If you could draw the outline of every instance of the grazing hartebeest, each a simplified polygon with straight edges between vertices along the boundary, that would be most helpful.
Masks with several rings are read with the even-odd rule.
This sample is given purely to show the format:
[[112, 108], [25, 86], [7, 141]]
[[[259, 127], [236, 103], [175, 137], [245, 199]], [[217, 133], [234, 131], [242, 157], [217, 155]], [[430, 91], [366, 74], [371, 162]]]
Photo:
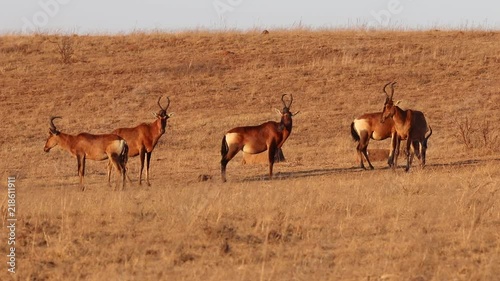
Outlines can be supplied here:
[[[413, 146], [413, 150], [416, 156], [420, 159], [422, 168], [425, 166], [426, 156], [427, 142], [432, 133], [432, 128], [428, 126], [424, 115], [421, 111], [411, 110], [412, 109], [403, 110], [397, 106], [398, 102], [394, 103], [393, 98], [395, 81], [391, 85], [391, 93], [390, 97], [386, 92], [386, 99], [383, 110], [381, 122], [383, 123], [387, 118], [391, 118], [394, 122], [394, 127], [397, 134], [393, 138], [391, 145], [393, 150], [395, 150], [393, 168], [397, 167], [397, 157], [401, 140], [406, 140], [406, 144], [405, 153], [407, 157], [407, 163], [405, 171], [409, 170], [413, 157], [410, 153], [410, 147]], [[427, 137], [426, 135], [427, 131], [431, 131]]]
[[63, 133], [58, 130], [53, 123], [54, 119], [62, 117], [50, 117], [50, 125], [49, 136], [44, 147], [44, 151], [48, 152], [57, 145], [77, 158], [78, 164], [78, 173], [80, 177], [80, 183], [84, 191], [83, 179], [85, 174], [85, 163], [86, 159], [100, 161], [109, 159], [108, 166], [108, 184], [110, 184], [110, 180], [112, 165], [122, 175], [122, 188], [125, 188], [126, 165], [128, 157], [128, 146], [125, 140], [118, 136], [113, 134], [96, 135], [85, 133], [81, 133], [75, 136]]
[[149, 124], [143, 123], [133, 128], [120, 128], [113, 131], [112, 133], [117, 135], [126, 140], [129, 146], [129, 150], [128, 157], [134, 157], [139, 155], [141, 163], [139, 179], [139, 184], [142, 185], [142, 173], [144, 166], [145, 155], [147, 156], [146, 163], [146, 181], [149, 187], [151, 185], [149, 179], [149, 172], [151, 155], [160, 138], [165, 132], [167, 121], [174, 113], [167, 114], [167, 110], [170, 104], [169, 98], [167, 97], [168, 102], [165, 108], [160, 105], [161, 95], [157, 102], [160, 109], [157, 113], [153, 113], [157, 119], [153, 122]]
[[222, 139], [221, 152], [221, 173], [222, 181], [226, 182], [226, 167], [228, 163], [240, 150], [250, 154], [256, 154], [267, 150], [269, 162], [269, 176], [272, 180], [273, 166], [275, 159], [275, 154], [278, 148], [280, 148], [289, 136], [292, 130], [292, 117], [299, 112], [293, 114], [289, 111], [293, 101], [293, 96], [290, 95], [291, 99], [287, 106], [284, 100], [285, 94], [283, 94], [281, 99], [284, 106], [282, 111], [276, 110], [281, 116], [281, 122], [269, 121], [257, 126], [253, 126], [237, 127], [230, 130], [226, 133]]

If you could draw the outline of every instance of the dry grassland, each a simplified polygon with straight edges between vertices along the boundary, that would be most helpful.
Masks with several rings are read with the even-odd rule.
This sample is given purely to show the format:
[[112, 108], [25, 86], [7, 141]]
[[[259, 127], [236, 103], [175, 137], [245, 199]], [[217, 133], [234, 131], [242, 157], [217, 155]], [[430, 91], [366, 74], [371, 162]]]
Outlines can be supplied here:
[[[1, 231], [0, 251], [2, 259], [0, 280], [209, 280], [499, 280], [500, 269], [500, 33], [468, 31], [388, 32], [291, 30], [270, 32], [267, 36], [256, 32], [191, 32], [175, 34], [135, 34], [124, 36], [0, 36], [0, 98], [1, 118], [0, 159], [3, 229], [6, 223], [7, 176], [17, 176], [17, 272], [14, 276], [6, 271], [6, 230]], [[155, 120], [151, 113], [158, 110], [156, 102], [159, 95], [170, 96], [172, 116], [166, 132], [155, 149], [151, 165], [151, 187], [137, 185], [139, 158], [129, 160], [129, 172], [133, 180], [122, 193], [106, 186], [105, 162], [87, 162], [87, 191], [79, 192], [76, 160], [57, 148], [46, 154], [42, 149], [48, 134], [48, 116], [63, 116], [56, 123], [62, 132], [75, 134], [80, 132], [107, 133], [117, 128]], [[398, 81], [394, 98], [403, 100], [403, 107], [423, 110], [434, 132], [429, 141], [428, 166], [422, 170], [415, 163], [409, 173], [387, 169], [384, 162], [376, 162], [374, 171], [361, 171], [357, 166], [354, 143], [348, 125], [361, 113], [381, 111], [384, 99], [381, 87], [390, 80]], [[273, 108], [281, 108], [280, 96], [284, 93], [294, 94], [293, 112], [302, 111], [294, 119], [293, 133], [283, 147], [286, 162], [275, 165], [276, 179], [268, 181], [266, 165], [241, 165], [241, 155], [228, 164], [228, 183], [220, 184], [220, 144], [223, 133], [234, 126], [253, 125], [278, 118]], [[373, 149], [388, 148], [388, 140], [369, 144]]]

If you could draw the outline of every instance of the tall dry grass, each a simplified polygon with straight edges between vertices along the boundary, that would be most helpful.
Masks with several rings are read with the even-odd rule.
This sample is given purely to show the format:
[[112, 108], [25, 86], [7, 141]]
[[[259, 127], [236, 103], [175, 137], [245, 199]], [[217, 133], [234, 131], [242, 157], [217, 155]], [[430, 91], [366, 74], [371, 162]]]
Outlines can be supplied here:
[[[3, 179], [15, 174], [18, 188], [18, 222], [17, 237], [18, 271], [15, 276], [0, 270], [0, 279], [31, 280], [454, 280], [494, 280], [500, 275], [499, 248], [500, 213], [498, 209], [500, 180], [499, 121], [500, 34], [496, 32], [386, 32], [277, 30], [265, 36], [257, 32], [204, 32], [137, 34], [122, 36], [4, 36], [0, 38], [0, 105], [2, 109], [3, 136], [0, 140], [0, 171]], [[105, 183], [105, 163], [87, 163], [87, 191], [79, 193], [75, 159], [56, 149], [47, 154], [42, 151], [51, 115], [64, 116], [57, 124], [61, 131], [75, 134], [80, 132], [107, 133], [116, 128], [152, 121], [158, 95], [170, 96], [172, 113], [167, 130], [153, 153], [151, 172], [152, 187], [137, 186], [139, 160], [129, 160], [129, 172], [134, 181], [124, 192], [113, 192]], [[350, 139], [349, 125], [359, 114], [381, 110], [384, 96], [380, 88], [389, 80], [399, 81], [394, 98], [403, 100], [403, 107], [423, 110], [435, 134], [429, 139], [428, 166], [423, 170], [414, 165], [410, 173], [388, 170], [383, 162], [375, 162], [375, 171], [359, 171], [355, 158], [355, 143]], [[278, 118], [273, 111], [282, 93], [294, 93], [293, 111], [302, 111], [294, 119], [293, 133], [282, 149], [288, 162], [276, 164], [277, 180], [267, 181], [265, 165], [241, 166], [237, 158], [228, 164], [228, 184], [219, 184], [220, 139], [225, 131], [235, 126], [256, 124]], [[61, 47], [62, 41], [73, 52], [66, 62]], [[370, 142], [370, 148], [386, 148], [390, 142]], [[7, 243], [0, 243], [0, 253], [7, 253]], [[206, 175], [209, 181], [198, 182], [199, 175]], [[2, 183], [4, 203], [7, 193]]]

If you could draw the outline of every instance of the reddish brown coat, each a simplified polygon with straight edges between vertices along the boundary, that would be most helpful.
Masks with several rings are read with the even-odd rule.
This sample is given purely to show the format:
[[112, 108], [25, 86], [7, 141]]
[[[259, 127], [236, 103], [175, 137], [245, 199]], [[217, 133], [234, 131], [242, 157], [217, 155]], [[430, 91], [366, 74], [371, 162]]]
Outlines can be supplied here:
[[167, 121], [173, 114], [167, 114], [167, 110], [170, 104], [169, 98], [167, 97], [168, 102], [166, 107], [164, 109], [160, 104], [161, 97], [160, 96], [157, 103], [160, 108], [159, 112], [154, 114], [157, 119], [151, 123], [142, 123], [135, 127], [131, 128], [120, 128], [113, 131], [112, 133], [121, 137], [127, 141], [129, 148], [128, 156], [131, 157], [140, 156], [141, 168], [140, 166], [139, 184], [142, 184], [142, 173], [144, 166], [144, 161], [146, 157], [146, 181], [148, 185], [151, 185], [149, 179], [149, 171], [152, 152], [156, 146], [161, 136], [165, 133]]
[[85, 163], [86, 159], [101, 161], [109, 159], [108, 166], [108, 184], [110, 184], [111, 169], [113, 165], [122, 176], [122, 189], [125, 185], [126, 165], [128, 157], [128, 146], [125, 140], [118, 136], [113, 134], [94, 135], [87, 133], [81, 133], [75, 136], [63, 133], [58, 131], [53, 123], [53, 120], [61, 117], [51, 117], [50, 122], [50, 127], [49, 136], [44, 147], [44, 151], [48, 152], [54, 147], [58, 145], [63, 149], [67, 151], [73, 156], [77, 158], [78, 166], [78, 171], [80, 178], [80, 182], [83, 191], [85, 188], [83, 182], [85, 171]]

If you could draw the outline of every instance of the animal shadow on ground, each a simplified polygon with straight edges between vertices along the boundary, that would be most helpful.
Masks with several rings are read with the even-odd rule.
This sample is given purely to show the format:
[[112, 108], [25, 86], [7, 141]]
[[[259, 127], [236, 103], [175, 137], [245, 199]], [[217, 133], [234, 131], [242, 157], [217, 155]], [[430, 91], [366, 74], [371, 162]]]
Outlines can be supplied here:
[[[389, 167], [384, 167], [378, 168], [372, 171], [367, 171], [355, 166], [356, 167], [342, 168], [333, 168], [315, 169], [298, 171], [288, 172], [279, 172], [274, 175], [272, 180], [296, 179], [312, 177], [319, 176], [339, 174], [356, 173], [367, 173], [379, 171], [384, 170], [393, 170]], [[472, 166], [494, 161], [495, 162], [500, 161], [500, 158], [496, 158], [494, 159], [472, 159], [456, 161], [448, 163], [437, 163], [427, 164], [426, 167], [432, 169], [447, 169], [453, 167]], [[246, 177], [239, 180], [234, 180], [237, 182], [245, 182], [268, 181], [270, 180], [268, 175], [258, 175], [254, 176]], [[399, 170], [399, 168], [404, 169], [404, 165], [399, 166], [396, 170]]]

